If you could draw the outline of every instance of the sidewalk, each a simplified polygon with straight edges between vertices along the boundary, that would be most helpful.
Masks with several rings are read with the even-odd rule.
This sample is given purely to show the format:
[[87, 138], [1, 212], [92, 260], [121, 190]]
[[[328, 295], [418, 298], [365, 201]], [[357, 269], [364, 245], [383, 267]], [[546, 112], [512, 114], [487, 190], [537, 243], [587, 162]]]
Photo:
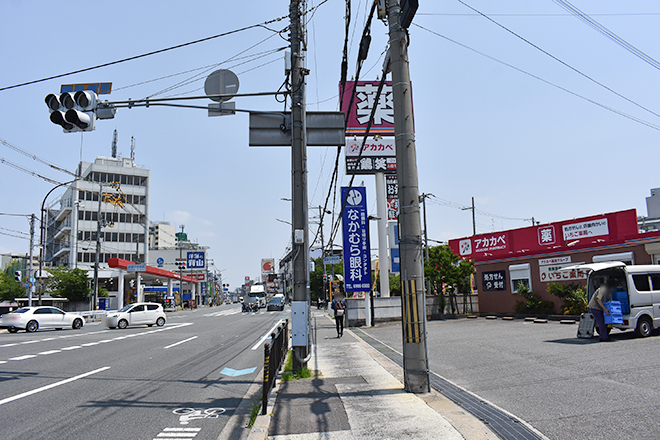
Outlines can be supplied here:
[[276, 389], [270, 395], [267, 415], [258, 417], [249, 439], [254, 440], [268, 439], [275, 440], [367, 440], [404, 439], [489, 440], [498, 438], [484, 424], [435, 391], [421, 396], [405, 392], [402, 383], [403, 372], [400, 367], [367, 344], [348, 329], [344, 329], [344, 337], [337, 339], [334, 321], [321, 311], [313, 310], [312, 323], [312, 334], [315, 341], [311, 348], [312, 355], [307, 367], [320, 373], [319, 377], [285, 382], [278, 381]]

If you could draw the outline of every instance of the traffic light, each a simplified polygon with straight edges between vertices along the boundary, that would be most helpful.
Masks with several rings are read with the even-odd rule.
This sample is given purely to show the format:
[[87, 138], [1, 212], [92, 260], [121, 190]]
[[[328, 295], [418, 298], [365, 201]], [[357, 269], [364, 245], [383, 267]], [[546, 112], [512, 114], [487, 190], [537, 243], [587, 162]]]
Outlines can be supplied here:
[[46, 96], [45, 100], [50, 112], [50, 120], [54, 123], [61, 126], [66, 133], [94, 130], [96, 119], [110, 119], [114, 118], [116, 112], [116, 108], [108, 103], [99, 102], [96, 93], [90, 90], [79, 90], [75, 92], [65, 92], [58, 96], [54, 94], [50, 94]]
[[186, 268], [186, 261], [176, 261], [176, 265], [178, 270], [185, 270]]
[[95, 127], [97, 99], [96, 93], [92, 91], [86, 91], [80, 90], [74, 93], [70, 92], [64, 92], [59, 97], [53, 94], [48, 95], [45, 100], [50, 112], [50, 120], [54, 123], [61, 126], [65, 132], [92, 131]]
[[15, 271], [14, 273], [14, 277], [15, 281], [20, 283], [22, 280], [22, 272], [20, 271]]

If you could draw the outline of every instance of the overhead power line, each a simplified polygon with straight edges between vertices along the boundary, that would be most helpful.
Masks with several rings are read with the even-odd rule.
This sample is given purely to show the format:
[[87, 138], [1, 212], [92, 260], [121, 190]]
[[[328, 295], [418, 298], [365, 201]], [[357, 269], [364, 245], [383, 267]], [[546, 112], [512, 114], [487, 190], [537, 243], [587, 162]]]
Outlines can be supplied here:
[[637, 117], [605, 105], [558, 85], [517, 67], [493, 57], [445, 36], [416, 23], [412, 23], [417, 27], [457, 45], [473, 52], [531, 77], [561, 90], [574, 96], [587, 101], [602, 108], [656, 130], [660, 130], [660, 126], [649, 122]]
[[58, 171], [74, 176], [76, 175], [72, 172], [56, 165], [44, 159], [43, 159], [32, 153], [30, 153], [10, 143], [4, 139], [0, 138], [0, 143], [9, 148], [32, 159]]
[[283, 20], [288, 18], [288, 16], [283, 16], [265, 22], [248, 26], [208, 37], [173, 46], [146, 53], [118, 60], [82, 69], [26, 82], [0, 88], [0, 91], [3, 91], [24, 86], [59, 78], [93, 70], [125, 62], [134, 60], [188, 46], [211, 40], [241, 32], [251, 29], [260, 27], [273, 31], [264, 26], [269, 24]]
[[457, 0], [457, 1], [480, 15], [490, 21], [494, 24], [510, 33], [549, 57], [594, 83], [636, 106], [660, 118], [660, 114], [657, 113], [623, 95], [572, 66], [533, 43], [529, 40], [523, 37], [512, 30], [501, 24], [490, 17], [464, 2], [463, 0]]
[[603, 35], [610, 39], [625, 49], [652, 66], [660, 70], [660, 63], [656, 60], [631, 44], [607, 28], [596, 21], [566, 0], [552, 0], [557, 4]]

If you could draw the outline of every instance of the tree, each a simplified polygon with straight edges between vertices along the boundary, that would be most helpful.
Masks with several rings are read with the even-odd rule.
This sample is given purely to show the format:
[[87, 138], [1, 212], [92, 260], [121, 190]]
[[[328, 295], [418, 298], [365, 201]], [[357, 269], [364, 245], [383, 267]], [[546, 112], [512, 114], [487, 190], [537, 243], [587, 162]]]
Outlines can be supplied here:
[[0, 272], [0, 300], [4, 300], [11, 301], [18, 297], [23, 297], [26, 291], [21, 287], [19, 283], [14, 280], [12, 276], [4, 272]]
[[[323, 298], [323, 284], [324, 286], [323, 277], [323, 259], [320, 257], [313, 260], [315, 264], [315, 270], [310, 272], [310, 296], [312, 301], [317, 301], [319, 298]], [[332, 274], [334, 266], [334, 273], [337, 274], [343, 275], [343, 267], [340, 263], [336, 265], [328, 265], [326, 267], [326, 272], [328, 275]]]
[[47, 282], [47, 286], [50, 291], [52, 296], [67, 298], [71, 301], [86, 301], [92, 292], [89, 286], [89, 280], [86, 271], [77, 268], [71, 269], [64, 267], [56, 267], [47, 269], [51, 276]]
[[474, 271], [473, 260], [467, 260], [459, 258], [447, 245], [434, 246], [429, 248], [429, 258], [425, 265], [424, 272], [426, 279], [431, 283], [431, 291], [442, 295], [443, 289], [449, 296], [451, 313], [456, 313], [458, 310], [455, 297], [456, 293], [460, 293], [469, 294], [471, 290], [470, 282], [470, 278]]

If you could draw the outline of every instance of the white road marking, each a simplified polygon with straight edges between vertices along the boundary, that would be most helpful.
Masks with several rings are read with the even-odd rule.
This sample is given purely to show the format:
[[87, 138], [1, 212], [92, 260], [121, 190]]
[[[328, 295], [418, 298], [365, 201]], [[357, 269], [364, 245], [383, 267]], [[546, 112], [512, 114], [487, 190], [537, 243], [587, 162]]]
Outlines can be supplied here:
[[[63, 351], [69, 351], [82, 348], [124, 339], [153, 333], [162, 331], [175, 329], [191, 325], [194, 323], [182, 323], [175, 325], [161, 328], [156, 330], [152, 330], [144, 332], [126, 335], [112, 339], [108, 339], [74, 346], [66, 347], [56, 350], [50, 350], [39, 353], [36, 355], [26, 355], [9, 359], [7, 361], [19, 361], [37, 357], [39, 355], [46, 355], [60, 353]], [[69, 335], [56, 338], [49, 338], [49, 340], [74, 337], [79, 335]], [[178, 343], [183, 343], [196, 338], [197, 336], [194, 337]], [[12, 344], [6, 344], [6, 346], [12, 346], [19, 345], [17, 342]], [[8, 362], [6, 361], [0, 361], [0, 365]], [[32, 342], [39, 342], [45, 340], [36, 340]], [[179, 344], [177, 343], [171, 346], [178, 345]], [[103, 332], [95, 332], [99, 334]]]
[[60, 350], [48, 350], [50, 351], [46, 351], [39, 353], [37, 354], [39, 355], [47, 355], [52, 354], [59, 353], [62, 351]]
[[11, 358], [9, 358], [8, 361], [19, 361], [36, 357], [38, 355], [26, 355], [17, 357]]
[[195, 339], [199, 336], [195, 336], [190, 338], [189, 338], [176, 343], [172, 344], [168, 346], [164, 347], [164, 349], [167, 349], [184, 343]]
[[30, 344], [40, 342], [39, 340], [30, 340], [32, 341], [26, 341], [20, 343], [23, 345]]
[[18, 345], [18, 343], [12, 343], [8, 344], [0, 345], [0, 347], [10, 347]]
[[0, 400], [0, 406], [22, 398], [44, 391], [48, 390], [55, 387], [69, 383], [88, 376], [101, 372], [111, 368], [112, 367], [104, 367], [67, 379], [26, 392], [13, 396]]
[[157, 437], [152, 440], [160, 440], [164, 439], [173, 440], [189, 440], [195, 437], [199, 432], [202, 428], [165, 428]]
[[251, 350], [255, 350], [268, 338], [269, 338], [271, 333], [283, 322], [285, 322], [284, 320], [280, 320], [251, 348]]

